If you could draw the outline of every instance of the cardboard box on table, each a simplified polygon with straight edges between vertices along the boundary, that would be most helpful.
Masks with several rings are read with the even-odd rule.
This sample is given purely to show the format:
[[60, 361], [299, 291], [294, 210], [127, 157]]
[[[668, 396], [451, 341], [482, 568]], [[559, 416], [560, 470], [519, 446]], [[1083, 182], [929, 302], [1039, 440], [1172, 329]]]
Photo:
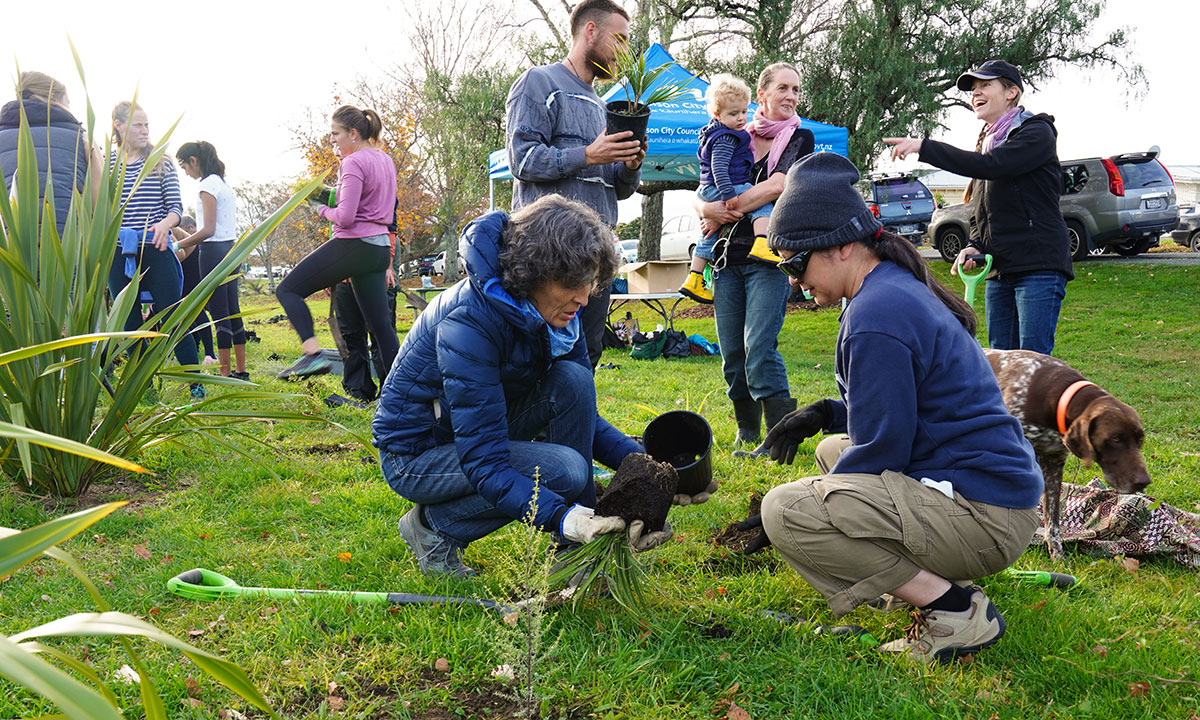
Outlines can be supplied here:
[[633, 294], [662, 293], [675, 293], [686, 279], [691, 264], [687, 261], [648, 261], [627, 264], [621, 267], [619, 272], [627, 277], [628, 293]]

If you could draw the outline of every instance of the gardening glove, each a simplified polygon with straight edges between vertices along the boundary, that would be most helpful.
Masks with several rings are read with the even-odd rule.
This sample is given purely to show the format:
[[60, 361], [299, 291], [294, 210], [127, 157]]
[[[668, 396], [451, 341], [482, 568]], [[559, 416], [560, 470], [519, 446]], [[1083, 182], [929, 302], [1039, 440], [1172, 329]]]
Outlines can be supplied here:
[[653, 549], [669, 541], [673, 536], [673, 530], [668, 522], [664, 522], [663, 530], [644, 534], [644, 521], [635, 519], [628, 527], [628, 541], [633, 551], [638, 553]]
[[674, 505], [684, 506], [692, 504], [700, 504], [706, 502], [712, 494], [716, 492], [718, 488], [718, 483], [714, 480], [701, 492], [694, 495], [678, 494], [674, 495], [672, 503]]
[[609, 516], [596, 516], [593, 509], [576, 504], [565, 514], [562, 521], [561, 534], [569, 540], [586, 544], [601, 535], [613, 532], [618, 532], [625, 529], [625, 521], [619, 517]]
[[753, 539], [742, 549], [742, 553], [748, 555], [753, 554], [767, 547], [771, 546], [771, 541], [766, 532], [762, 527], [762, 516], [760, 514], [751, 516], [740, 522], [736, 526], [739, 531], [744, 531], [759, 528], [760, 530], [759, 534]]
[[768, 451], [772, 460], [780, 464], [791, 464], [795, 457], [798, 447], [805, 439], [818, 433], [832, 421], [832, 410], [827, 399], [823, 399], [810, 405], [787, 414], [773, 426], [758, 449]]

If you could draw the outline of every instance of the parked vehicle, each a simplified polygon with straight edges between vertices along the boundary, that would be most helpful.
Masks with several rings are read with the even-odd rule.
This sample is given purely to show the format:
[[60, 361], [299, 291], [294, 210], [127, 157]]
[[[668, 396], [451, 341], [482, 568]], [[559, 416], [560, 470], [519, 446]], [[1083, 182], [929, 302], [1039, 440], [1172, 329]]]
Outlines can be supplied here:
[[[1071, 254], [1075, 261], [1110, 250], [1124, 256], [1135, 256], [1159, 244], [1159, 236], [1175, 228], [1180, 219], [1173, 178], [1157, 158], [1158, 150], [1154, 148], [1147, 152], [1128, 153], [1107, 158], [1088, 158], [1061, 162], [1063, 185], [1059, 205], [1067, 225]], [[958, 204], [939, 209], [935, 214], [928, 231], [934, 246], [945, 260], [952, 261], [969, 238], [970, 206]]]
[[623, 263], [632, 263], [637, 262], [638, 252], [638, 239], [630, 239], [628, 240], [622, 240], [617, 243], [618, 251], [620, 258]]
[[1195, 252], [1200, 252], [1200, 208], [1193, 205], [1185, 212], [1181, 212], [1178, 227], [1171, 234], [1172, 239], [1178, 244], [1188, 247]]
[[419, 263], [419, 275], [430, 275], [434, 274], [433, 269], [434, 262], [438, 259], [438, 255], [427, 255], [420, 258]]
[[444, 275], [445, 271], [445, 257], [446, 253], [443, 251], [437, 255], [431, 266], [432, 275]]
[[700, 238], [699, 219], [695, 214], [686, 214], [673, 217], [664, 221], [660, 245], [660, 260], [690, 260]]
[[866, 200], [874, 216], [882, 222], [885, 230], [903, 236], [915, 245], [920, 244], [935, 211], [935, 204], [932, 194], [924, 184], [912, 174], [875, 174], [867, 177], [869, 195]]

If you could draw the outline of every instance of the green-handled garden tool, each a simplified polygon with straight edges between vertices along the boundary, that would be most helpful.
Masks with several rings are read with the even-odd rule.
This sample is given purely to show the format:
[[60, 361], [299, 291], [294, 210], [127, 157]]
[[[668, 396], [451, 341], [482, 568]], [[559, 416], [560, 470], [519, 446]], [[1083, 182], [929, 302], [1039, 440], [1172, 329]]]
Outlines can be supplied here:
[[293, 589], [239, 586], [234, 580], [211, 570], [197, 568], [180, 573], [166, 583], [169, 591], [181, 597], [200, 600], [214, 600], [235, 597], [261, 597], [284, 598], [312, 596], [322, 596], [340, 598], [358, 602], [400, 604], [446, 604], [477, 605], [507, 615], [516, 609], [498, 601], [457, 596], [427, 595], [401, 593], [330, 590]]
[[968, 255], [966, 259], [982, 265], [984, 267], [979, 272], [972, 274], [967, 273], [961, 266], [958, 269], [958, 273], [965, 286], [964, 298], [968, 305], [973, 305], [977, 286], [986, 276], [989, 273], [992, 266], [993, 257], [991, 254], [981, 255]]
[[1077, 584], [1077, 580], [1073, 575], [1044, 571], [1020, 570], [1009, 568], [999, 574], [1022, 583], [1048, 587], [1055, 587], [1061, 589], [1067, 589]]

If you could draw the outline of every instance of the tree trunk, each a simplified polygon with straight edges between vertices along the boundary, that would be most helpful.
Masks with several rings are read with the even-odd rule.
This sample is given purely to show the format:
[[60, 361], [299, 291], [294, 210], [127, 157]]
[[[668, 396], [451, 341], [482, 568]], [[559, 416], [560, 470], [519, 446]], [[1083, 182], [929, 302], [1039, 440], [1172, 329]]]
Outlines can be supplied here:
[[453, 233], [447, 233], [446, 238], [443, 244], [445, 248], [445, 265], [443, 277], [443, 285], [451, 285], [459, 280], [458, 263], [458, 246], [457, 239]]
[[660, 244], [662, 231], [663, 211], [663, 196], [661, 191], [643, 195], [642, 206], [640, 235], [638, 243], [638, 261], [659, 260], [661, 255]]

